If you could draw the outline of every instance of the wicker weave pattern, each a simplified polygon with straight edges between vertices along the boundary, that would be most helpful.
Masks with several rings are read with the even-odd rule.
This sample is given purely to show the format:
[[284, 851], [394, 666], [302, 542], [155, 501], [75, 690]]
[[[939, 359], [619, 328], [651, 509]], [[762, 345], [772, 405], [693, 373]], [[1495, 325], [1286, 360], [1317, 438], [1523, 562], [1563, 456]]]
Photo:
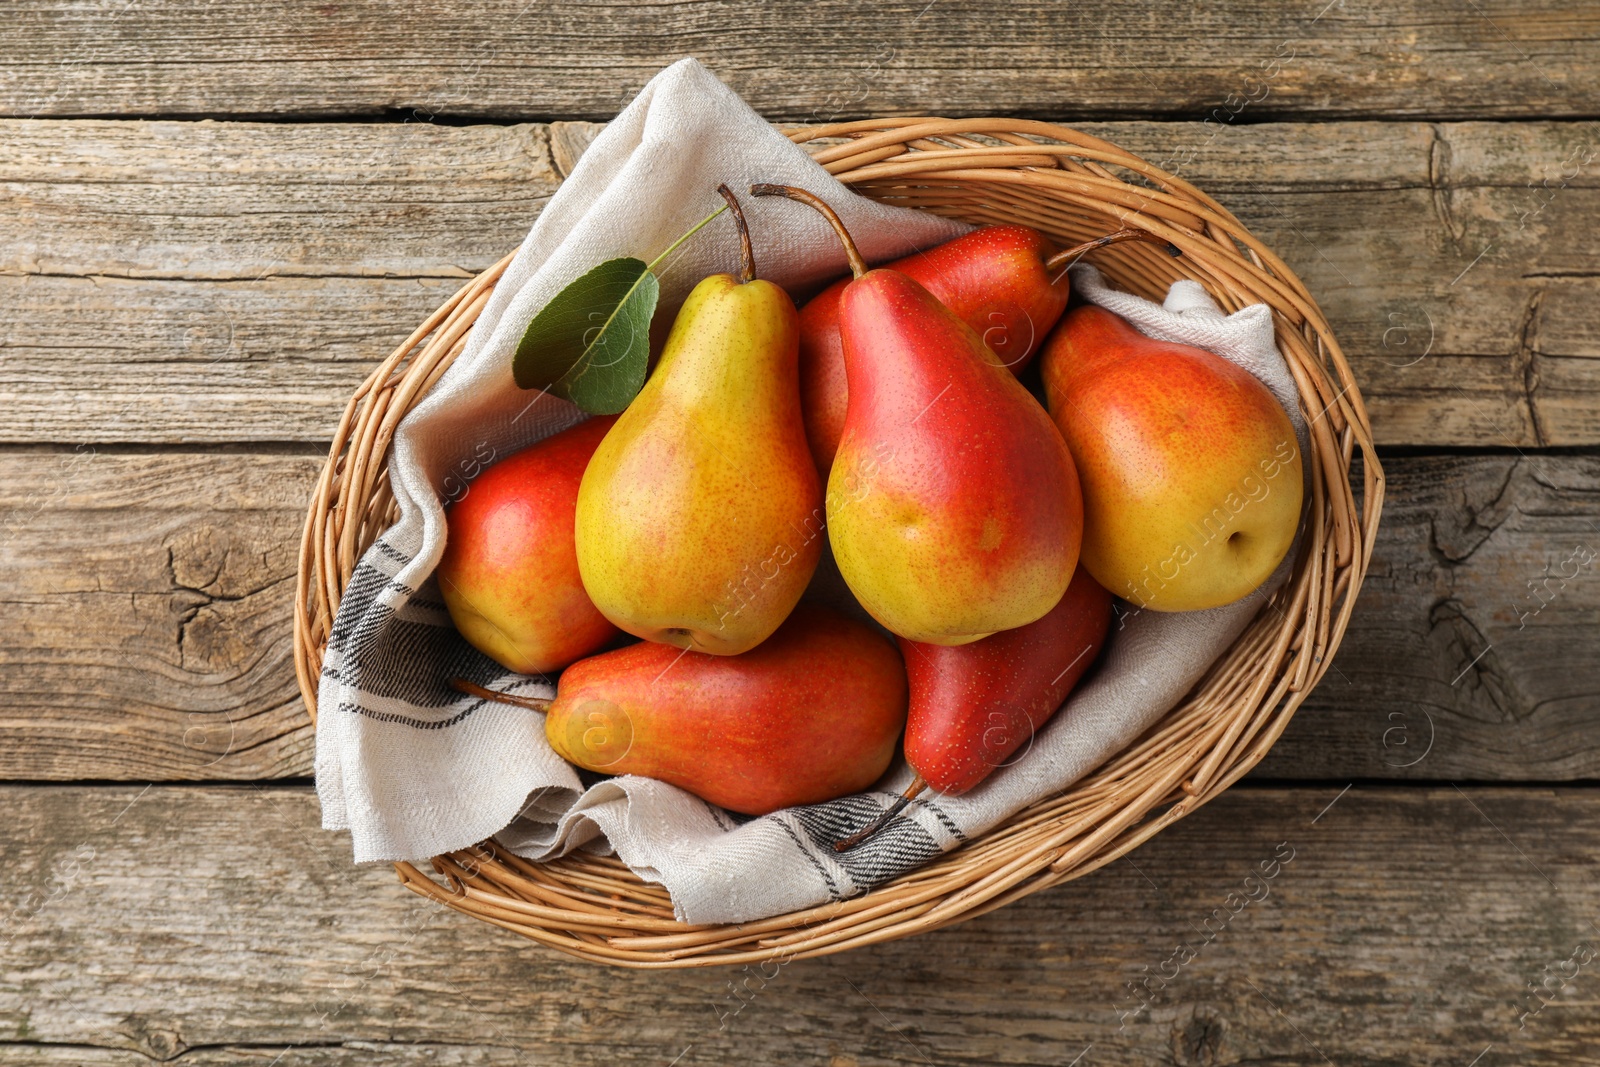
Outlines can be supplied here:
[[[1322, 314], [1297, 277], [1223, 208], [1193, 186], [1112, 145], [1067, 128], [1030, 121], [925, 118], [863, 121], [789, 131], [835, 176], [861, 194], [978, 223], [1011, 222], [1035, 226], [1066, 247], [1128, 225], [1150, 230], [1182, 249], [1176, 260], [1156, 246], [1130, 242], [1094, 254], [1111, 284], [1158, 301], [1178, 277], [1198, 279], [1227, 312], [1262, 301], [1273, 308], [1278, 340], [1299, 387], [1312, 439], [1310, 524], [1292, 577], [1187, 698], [1132, 747], [1055, 799], [1033, 805], [963, 848], [858, 898], [738, 926], [696, 926], [677, 922], [664, 889], [644, 883], [617, 860], [579, 853], [542, 865], [522, 860], [489, 843], [433, 859], [443, 883], [406, 862], [395, 865], [404, 885], [441, 903], [584, 959], [637, 967], [684, 967], [812, 957], [933, 929], [985, 913], [1042, 888], [1089, 873], [1119, 857], [1225, 790], [1264, 756], [1326, 667], [1344, 632], [1372, 549], [1385, 488], [1367, 417], [1354, 377]], [[405, 340], [357, 390], [344, 413], [310, 506], [300, 557], [295, 622], [295, 660], [302, 695], [314, 720], [317, 676], [333, 615], [359, 556], [395, 517], [385, 461], [395, 425], [457, 357], [509, 256], [464, 287]], [[1360, 504], [1350, 482], [1356, 448], [1362, 451]]]

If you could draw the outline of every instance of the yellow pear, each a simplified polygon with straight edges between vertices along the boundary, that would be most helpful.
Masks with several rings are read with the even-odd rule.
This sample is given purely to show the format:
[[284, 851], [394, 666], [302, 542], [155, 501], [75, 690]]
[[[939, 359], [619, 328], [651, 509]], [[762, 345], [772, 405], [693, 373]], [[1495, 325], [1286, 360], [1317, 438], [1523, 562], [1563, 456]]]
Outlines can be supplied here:
[[824, 536], [821, 483], [804, 434], [798, 387], [798, 315], [790, 298], [778, 285], [755, 279], [749, 241], [737, 202], [725, 191], [739, 225], [744, 255], [743, 277], [715, 274], [697, 284], [678, 313], [654, 373], [600, 444], [581, 481], [575, 516], [577, 559], [583, 585], [602, 614], [618, 627], [644, 639], [720, 655], [737, 655], [761, 643], [788, 617], [814, 573]]

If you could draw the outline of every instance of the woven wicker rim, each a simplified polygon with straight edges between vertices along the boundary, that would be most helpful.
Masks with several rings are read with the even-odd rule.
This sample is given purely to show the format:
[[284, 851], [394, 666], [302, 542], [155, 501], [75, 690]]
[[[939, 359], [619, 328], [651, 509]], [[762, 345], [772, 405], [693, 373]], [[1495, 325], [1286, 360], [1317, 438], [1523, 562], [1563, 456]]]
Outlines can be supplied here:
[[[695, 926], [677, 921], [665, 889], [644, 882], [614, 858], [578, 853], [538, 865], [510, 854], [491, 841], [432, 860], [442, 883], [408, 862], [395, 865], [403, 885], [440, 903], [583, 959], [636, 967], [682, 967], [807, 958], [931, 930], [989, 912], [1034, 891], [1089, 873], [1125, 854], [1219, 794], [1261, 760], [1325, 670], [1345, 630], [1372, 551], [1385, 485], [1355, 379], [1320, 310], [1297, 277], [1220, 205], [1194, 187], [1110, 143], [1058, 125], [1020, 120], [909, 118], [861, 121], [785, 131], [841, 181], [866, 196], [975, 222], [1034, 225], [1064, 247], [1128, 225], [1146, 228], [1182, 249], [1176, 260], [1152, 244], [1128, 243], [1094, 254], [1111, 284], [1158, 301], [1178, 277], [1195, 278], [1228, 312], [1259, 302], [1272, 307], [1278, 341], [1297, 383], [1312, 436], [1310, 521], [1291, 578], [1181, 704], [1120, 755], [1055, 798], [1034, 804], [974, 841], [862, 896], [748, 924]], [[458, 356], [510, 255], [461, 289], [411, 334], [363, 383], [346, 407], [311, 502], [301, 548], [295, 615], [295, 659], [300, 688], [313, 722], [321, 660], [337, 605], [359, 556], [396, 517], [385, 461], [395, 426]], [[1356, 448], [1362, 452], [1360, 503], [1350, 485]]]

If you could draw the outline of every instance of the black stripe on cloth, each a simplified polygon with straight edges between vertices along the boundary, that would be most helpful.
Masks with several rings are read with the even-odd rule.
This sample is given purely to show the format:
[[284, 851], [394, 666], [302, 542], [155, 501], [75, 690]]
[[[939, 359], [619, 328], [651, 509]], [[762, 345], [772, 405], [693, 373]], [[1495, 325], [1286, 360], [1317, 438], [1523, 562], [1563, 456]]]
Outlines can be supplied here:
[[358, 626], [371, 610], [381, 593], [393, 586], [397, 592], [411, 593], [409, 588], [394, 582], [388, 575], [362, 561], [356, 566], [341, 601], [329, 639], [330, 646], [336, 647], [344, 644], [354, 628]]
[[968, 838], [944, 810], [931, 800], [918, 797], [912, 804], [922, 806], [932, 813], [955, 839], [962, 843], [966, 843]]
[[[505, 687], [507, 672], [460, 637], [452, 628], [397, 619], [391, 615], [379, 633], [375, 631], [363, 647], [350, 649], [339, 663], [337, 678], [343, 684], [364, 694], [405, 702], [421, 708], [438, 708], [456, 705], [462, 696], [448, 685], [450, 679], [460, 677], [493, 687]], [[510, 676], [508, 680], [522, 684], [550, 684], [549, 679]]]
[[380, 537], [374, 542], [372, 549], [377, 551], [398, 563], [403, 567], [411, 562], [413, 557], [406, 555], [393, 547]]
[[[772, 817], [790, 838], [796, 847], [823, 879], [828, 891], [830, 902], [835, 902], [843, 899], [843, 895], [831, 874], [783, 817], [783, 813], [777, 813]], [[792, 812], [798, 809], [787, 809]]]
[[460, 696], [447, 688], [447, 679], [458, 676], [498, 682], [506, 672], [468, 644], [442, 614], [438, 621], [401, 618], [392, 604], [373, 602], [381, 591], [411, 592], [404, 585], [384, 578], [381, 585], [371, 579], [376, 572], [359, 568], [351, 586], [360, 580], [367, 605], [353, 604], [348, 617], [342, 604], [328, 661], [337, 664], [335, 671], [323, 670], [323, 674], [362, 691], [433, 708], [457, 703]]
[[824, 850], [847, 871], [858, 887], [865, 889], [885, 882], [940, 854], [943, 850], [924, 827], [903, 817], [892, 820], [868, 840], [843, 853], [833, 853], [833, 844], [861, 827], [883, 810], [883, 804], [868, 795], [857, 795], [822, 804], [788, 809], [802, 826], [818, 850]]
[[[400, 713], [379, 711], [357, 704], [346, 702], [339, 705], [340, 711], [364, 716], [378, 721], [401, 724], [424, 730], [433, 730], [455, 725], [491, 702], [480, 699], [472, 699], [467, 707], [447, 719], [437, 720], [420, 719]], [[499, 687], [504, 691], [511, 693], [539, 684], [531, 679], [517, 679], [509, 682], [502, 682]], [[483, 681], [494, 681], [498, 679], [485, 677]], [[459, 699], [459, 695], [452, 690], [452, 695]]]
[[417, 719], [397, 713], [376, 711], [359, 705], [348, 703], [340, 703], [338, 710], [345, 713], [356, 714], [382, 722], [400, 724], [423, 730], [434, 730], [449, 727], [457, 724], [487, 705], [487, 701], [475, 700], [466, 708], [450, 718], [433, 721]]

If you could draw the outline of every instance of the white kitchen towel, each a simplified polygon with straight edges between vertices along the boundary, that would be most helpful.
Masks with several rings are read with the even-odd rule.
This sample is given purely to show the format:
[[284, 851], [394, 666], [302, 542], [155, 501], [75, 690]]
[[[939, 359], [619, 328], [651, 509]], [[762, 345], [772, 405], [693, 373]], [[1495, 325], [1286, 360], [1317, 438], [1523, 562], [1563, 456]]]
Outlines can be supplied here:
[[[445, 543], [443, 499], [467, 472], [580, 420], [582, 414], [565, 402], [515, 387], [510, 358], [531, 317], [568, 282], [607, 258], [630, 254], [647, 260], [718, 205], [717, 183], [742, 191], [754, 180], [802, 185], [834, 204], [872, 262], [885, 261], [958, 235], [966, 227], [925, 214], [877, 204], [851, 194], [692, 59], [661, 72], [595, 141], [538, 219], [472, 330], [462, 356], [397, 428], [389, 469], [401, 517], [360, 560], [341, 602], [322, 668], [315, 770], [325, 828], [351, 831], [356, 861], [420, 860], [494, 836], [520, 854], [538, 860], [581, 847], [613, 851], [637, 873], [668, 888], [680, 919], [695, 923], [747, 921], [855, 895], [966, 841], [1026, 804], [1061, 790], [1128, 744], [1178, 701], [1256, 612], [1267, 588], [1234, 605], [1197, 614], [1126, 614], [1101, 666], [1019, 760], [962, 798], [924, 797], [877, 836], [841, 856], [830, 845], [882, 808], [910, 777], [900, 766], [872, 793], [752, 819], [730, 815], [671, 785], [633, 776], [586, 782], [548, 746], [539, 714], [461, 696], [445, 684], [454, 675], [526, 695], [550, 696], [553, 680], [508, 674], [456, 635], [431, 576]], [[1292, 381], [1274, 345], [1270, 315], [1258, 307], [1223, 317], [1196, 284], [1175, 285], [1167, 309], [1105, 288], [1091, 267], [1074, 268], [1074, 285], [1145, 330], [1209, 347], [1260, 375], [1286, 405], [1306, 446]], [[815, 212], [789, 201], [745, 198], [760, 274], [800, 292], [845, 271], [837, 240]], [[669, 315], [700, 277], [738, 265], [734, 228], [719, 218], [687, 244], [662, 271], [662, 307]]]

